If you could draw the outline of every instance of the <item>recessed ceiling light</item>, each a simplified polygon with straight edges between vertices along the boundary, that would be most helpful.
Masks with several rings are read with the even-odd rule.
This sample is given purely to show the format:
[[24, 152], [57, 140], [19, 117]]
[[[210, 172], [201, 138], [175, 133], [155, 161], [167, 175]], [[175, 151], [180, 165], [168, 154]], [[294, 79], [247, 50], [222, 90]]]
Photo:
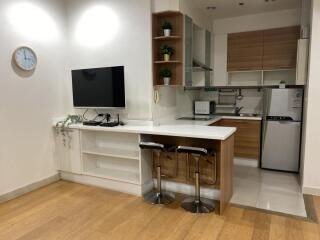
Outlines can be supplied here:
[[239, 6], [244, 6], [244, 2], [239, 2]]
[[206, 9], [209, 10], [216, 10], [216, 7], [214, 6], [207, 6]]

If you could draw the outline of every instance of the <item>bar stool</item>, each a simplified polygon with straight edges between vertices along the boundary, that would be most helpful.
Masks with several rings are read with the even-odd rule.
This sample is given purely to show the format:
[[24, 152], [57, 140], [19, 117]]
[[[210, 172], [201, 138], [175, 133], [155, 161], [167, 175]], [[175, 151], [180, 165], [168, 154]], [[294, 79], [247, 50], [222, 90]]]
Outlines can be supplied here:
[[200, 198], [200, 171], [199, 162], [202, 156], [204, 156], [208, 155], [208, 150], [204, 148], [200, 148], [184, 146], [180, 146], [176, 149], [178, 153], [185, 153], [192, 156], [192, 157], [195, 161], [195, 196], [184, 199], [181, 204], [181, 207], [185, 209], [186, 211], [194, 213], [209, 213], [214, 211], [215, 210], [215, 206], [213, 202], [214, 201], [207, 200], [209, 199]]
[[144, 200], [147, 202], [154, 204], [169, 204], [175, 200], [175, 196], [173, 193], [167, 192], [162, 191], [161, 182], [161, 175], [162, 177], [161, 170], [161, 153], [167, 149], [163, 144], [156, 143], [152, 142], [142, 142], [139, 144], [141, 149], [145, 149], [152, 150], [156, 155], [156, 159], [157, 179], [157, 186], [156, 190], [154, 190], [148, 193], [144, 196]]

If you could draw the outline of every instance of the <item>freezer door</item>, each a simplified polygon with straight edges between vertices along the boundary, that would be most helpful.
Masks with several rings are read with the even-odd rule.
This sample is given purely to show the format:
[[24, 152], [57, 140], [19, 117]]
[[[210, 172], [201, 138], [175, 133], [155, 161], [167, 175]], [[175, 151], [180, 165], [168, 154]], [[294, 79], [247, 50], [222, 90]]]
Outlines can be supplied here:
[[265, 93], [265, 101], [264, 103], [266, 108], [265, 113], [266, 116], [283, 116], [290, 117], [296, 121], [301, 121], [302, 110], [303, 100], [303, 89], [266, 89], [264, 95]]
[[300, 144], [300, 136], [301, 122], [285, 121], [266, 121], [265, 132], [263, 144], [262, 155], [262, 168], [287, 171], [294, 172], [299, 172]]

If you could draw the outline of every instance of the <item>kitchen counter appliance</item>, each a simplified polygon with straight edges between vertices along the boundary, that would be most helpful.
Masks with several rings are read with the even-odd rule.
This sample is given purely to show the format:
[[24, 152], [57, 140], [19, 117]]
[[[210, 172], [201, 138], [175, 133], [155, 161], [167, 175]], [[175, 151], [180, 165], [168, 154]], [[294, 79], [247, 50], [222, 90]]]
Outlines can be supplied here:
[[262, 168], [267, 169], [278, 170], [292, 172], [299, 172], [300, 152], [301, 130], [302, 120], [303, 98], [303, 89], [293, 88], [295, 89], [264, 89], [264, 109], [262, 143], [262, 155], [261, 164]]
[[194, 114], [197, 115], [212, 115], [215, 111], [216, 105], [214, 101], [195, 101], [194, 104]]

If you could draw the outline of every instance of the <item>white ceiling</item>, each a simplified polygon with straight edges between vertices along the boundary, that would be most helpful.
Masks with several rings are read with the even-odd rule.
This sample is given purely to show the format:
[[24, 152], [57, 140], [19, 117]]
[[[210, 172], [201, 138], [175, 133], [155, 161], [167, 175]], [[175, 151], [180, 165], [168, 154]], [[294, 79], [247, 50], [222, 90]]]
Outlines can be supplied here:
[[[264, 0], [195, 0], [196, 5], [214, 19], [234, 17], [251, 14], [281, 10], [288, 9], [300, 8], [301, 0], [270, 0], [267, 2]], [[206, 6], [215, 6], [217, 10], [206, 10]], [[244, 3], [244, 6], [239, 6], [240, 1]]]

